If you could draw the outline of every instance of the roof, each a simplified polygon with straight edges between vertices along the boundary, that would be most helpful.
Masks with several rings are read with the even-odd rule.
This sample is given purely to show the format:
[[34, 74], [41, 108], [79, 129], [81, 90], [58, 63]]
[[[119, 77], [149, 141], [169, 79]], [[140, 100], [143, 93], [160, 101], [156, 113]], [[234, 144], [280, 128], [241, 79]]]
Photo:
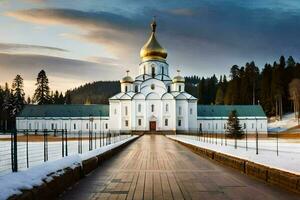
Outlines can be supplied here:
[[101, 104], [93, 104], [89, 105], [77, 104], [68, 104], [62, 105], [64, 104], [60, 105], [26, 105], [19, 115], [17, 116], [20, 117], [80, 117], [97, 116], [101, 115], [102, 116], [109, 116], [109, 105]]
[[228, 117], [231, 111], [236, 110], [239, 117], [266, 117], [265, 113], [260, 105], [198, 105], [197, 109], [197, 113], [198, 117]]

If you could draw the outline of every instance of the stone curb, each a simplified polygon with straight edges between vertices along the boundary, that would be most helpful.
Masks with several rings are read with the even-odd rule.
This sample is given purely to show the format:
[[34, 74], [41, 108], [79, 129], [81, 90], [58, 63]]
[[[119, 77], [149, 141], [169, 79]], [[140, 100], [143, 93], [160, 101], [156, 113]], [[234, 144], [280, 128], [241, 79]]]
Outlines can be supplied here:
[[179, 143], [180, 144], [185, 146], [190, 149], [197, 154], [206, 157], [224, 165], [235, 169], [247, 175], [263, 181], [272, 185], [277, 186], [290, 191], [295, 192], [300, 194], [300, 175], [295, 174], [266, 166], [259, 164], [243, 159], [221, 153], [211, 150], [199, 147], [179, 141], [172, 138], [168, 138]]
[[58, 171], [54, 173], [47, 175], [48, 178], [44, 180], [42, 185], [36, 186], [29, 190], [23, 190], [21, 194], [12, 196], [7, 199], [12, 200], [41, 200], [39, 199], [47, 200], [51, 200], [56, 198], [66, 190], [95, 169], [103, 163], [103, 162], [122, 150], [122, 149], [140, 137], [137, 137], [129, 141], [128, 141], [117, 147], [87, 160], [82, 161], [82, 165], [78, 164], [74, 169], [70, 168], [66, 168]]

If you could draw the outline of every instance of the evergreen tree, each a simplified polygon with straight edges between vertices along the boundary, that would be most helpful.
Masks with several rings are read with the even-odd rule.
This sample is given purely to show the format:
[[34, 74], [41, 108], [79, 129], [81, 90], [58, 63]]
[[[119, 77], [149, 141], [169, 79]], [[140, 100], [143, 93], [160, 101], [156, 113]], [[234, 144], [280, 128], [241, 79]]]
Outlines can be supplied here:
[[226, 133], [230, 136], [237, 138], [241, 138], [244, 134], [244, 133], [241, 126], [240, 125], [236, 110], [234, 110], [230, 112], [227, 123]]
[[13, 101], [12, 110], [12, 115], [15, 116], [21, 111], [25, 103], [25, 97], [23, 79], [20, 75], [17, 75], [13, 81], [12, 88], [13, 93], [12, 95], [14, 99]]
[[41, 105], [42, 104], [47, 104], [51, 103], [51, 98], [50, 93], [49, 82], [45, 71], [43, 70], [41, 70], [38, 75], [37, 77], [37, 81], [36, 85], [37, 87], [35, 91], [33, 99], [34, 99], [34, 101]]
[[218, 91], [217, 89], [215, 104], [220, 105], [224, 104], [224, 94], [223, 90], [221, 86], [219, 86]]

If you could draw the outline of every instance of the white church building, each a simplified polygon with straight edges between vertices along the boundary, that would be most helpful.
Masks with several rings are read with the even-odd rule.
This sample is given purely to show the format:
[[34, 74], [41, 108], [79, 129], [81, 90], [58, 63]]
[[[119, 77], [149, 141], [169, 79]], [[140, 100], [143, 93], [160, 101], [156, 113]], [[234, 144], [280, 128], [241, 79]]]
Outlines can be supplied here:
[[166, 60], [167, 56], [167, 52], [158, 42], [156, 38], [156, 24], [155, 21], [151, 24], [152, 31], [149, 39], [140, 51], [141, 62], [138, 68], [138, 76], [133, 78], [128, 74], [120, 80], [121, 86], [121, 92], [109, 98], [109, 105], [30, 105], [26, 106], [17, 118], [17, 130], [28, 129], [39, 131], [46, 129], [52, 130], [59, 129], [66, 129], [70, 132], [75, 132], [80, 131], [87, 132], [91, 131], [116, 132], [156, 132], [165, 133], [188, 132], [195, 132], [204, 131], [218, 133], [225, 133], [228, 117], [231, 111], [236, 110], [241, 123], [242, 128], [249, 133], [255, 133], [256, 129], [260, 133], [267, 133], [267, 118], [261, 106], [257, 105], [197, 105], [197, 99], [185, 91], [185, 79], [179, 74], [172, 78], [169, 73], [169, 66]]

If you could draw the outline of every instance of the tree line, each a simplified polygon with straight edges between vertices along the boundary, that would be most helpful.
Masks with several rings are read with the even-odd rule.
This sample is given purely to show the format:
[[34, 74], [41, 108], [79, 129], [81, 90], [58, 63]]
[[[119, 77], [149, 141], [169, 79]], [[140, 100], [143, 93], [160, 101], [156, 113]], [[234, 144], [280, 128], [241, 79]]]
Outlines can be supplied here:
[[238, 104], [242, 105], [247, 104], [260, 104], [268, 116], [276, 116], [281, 119], [283, 113], [295, 111], [295, 113], [299, 111], [300, 87], [300, 63], [296, 62], [291, 56], [286, 59], [282, 55], [277, 62], [276, 60], [273, 64], [266, 63], [260, 72], [254, 61], [248, 62], [243, 66], [233, 65], [230, 70], [229, 81], [225, 75], [220, 76], [219, 79], [214, 75], [208, 78], [195, 76], [190, 77], [186, 77], [186, 91], [198, 98], [198, 104], [220, 104], [229, 105]]

